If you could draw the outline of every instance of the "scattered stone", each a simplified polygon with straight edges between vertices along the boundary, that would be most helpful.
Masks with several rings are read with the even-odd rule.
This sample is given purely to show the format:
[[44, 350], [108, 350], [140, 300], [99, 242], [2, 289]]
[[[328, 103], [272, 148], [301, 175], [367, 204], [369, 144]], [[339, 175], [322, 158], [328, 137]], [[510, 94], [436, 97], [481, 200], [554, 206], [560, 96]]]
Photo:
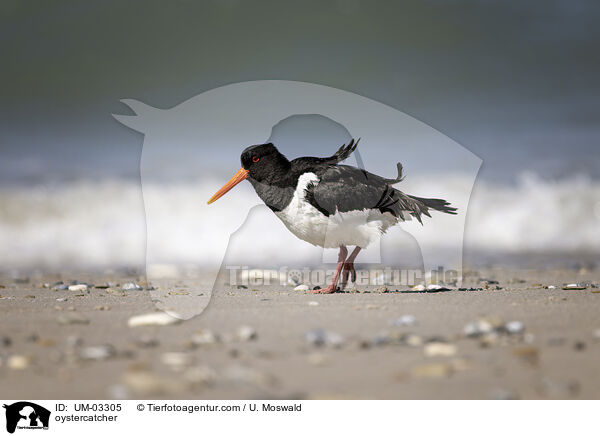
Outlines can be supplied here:
[[425, 364], [414, 367], [411, 372], [412, 376], [418, 378], [439, 378], [451, 376], [454, 371], [452, 365], [445, 363], [433, 363], [431, 364]]
[[72, 313], [62, 314], [57, 317], [58, 323], [63, 325], [76, 324], [89, 324], [89, 319], [78, 313], [74, 312]]
[[0, 336], [0, 345], [4, 346], [2, 347], [7, 347], [11, 346], [12, 342], [12, 340], [10, 337], [6, 336], [2, 336], [1, 338]]
[[125, 282], [121, 287], [121, 289], [126, 290], [142, 290], [142, 287], [136, 283], [134, 282]]
[[463, 333], [466, 337], [473, 338], [477, 338], [485, 334], [490, 333], [494, 331], [494, 327], [489, 321], [481, 319], [477, 321], [468, 323], [463, 329]]
[[68, 290], [77, 292], [88, 291], [88, 285], [86, 284], [73, 284], [68, 286]]
[[294, 291], [307, 291], [309, 290], [309, 286], [303, 284], [296, 286], [294, 289]]
[[584, 351], [586, 347], [586, 343], [582, 341], [576, 341], [574, 344], [574, 349], [577, 351]]
[[408, 335], [404, 338], [404, 342], [409, 346], [416, 347], [420, 347], [423, 343], [423, 341], [421, 337], [417, 335], [411, 334], [409, 335]]
[[187, 353], [181, 352], [166, 352], [161, 355], [161, 362], [166, 365], [170, 367], [174, 370], [181, 370], [185, 367], [190, 365], [193, 360], [191, 355]]
[[305, 334], [305, 340], [311, 345], [319, 347], [324, 345], [335, 347], [333, 348], [338, 348], [342, 346], [344, 342], [344, 340], [342, 336], [334, 332], [330, 332], [320, 328], [316, 328], [309, 331]]
[[391, 321], [390, 324], [393, 326], [414, 326], [416, 323], [416, 317], [412, 315], [403, 315], [396, 319]]
[[523, 323], [519, 321], [509, 321], [511, 322], [507, 322], [504, 326], [504, 329], [507, 333], [512, 335], [516, 334], [520, 334], [524, 332], [525, 331], [525, 327]]
[[181, 322], [181, 319], [164, 312], [154, 312], [141, 315], [134, 316], [128, 319], [128, 327], [151, 326], [164, 326], [177, 324]]
[[209, 329], [204, 329], [197, 332], [192, 335], [191, 340], [192, 345], [196, 346], [211, 345], [216, 343], [220, 341], [220, 337]]
[[308, 304], [310, 306], [319, 306], [319, 302], [317, 301], [309, 301]]
[[104, 344], [106, 345], [93, 346], [81, 348], [79, 351], [79, 357], [84, 360], [105, 360], [112, 357], [116, 355], [115, 347], [109, 344]]
[[564, 285], [562, 289], [565, 290], [583, 290], [587, 289], [587, 286], [584, 284], [573, 283], [571, 284]]
[[39, 338], [35, 341], [36, 345], [43, 347], [52, 347], [56, 346], [56, 342], [54, 339], [50, 338]]
[[57, 298], [56, 301], [59, 302], [65, 302], [69, 300], [66, 298]]
[[522, 359], [526, 363], [533, 366], [537, 366], [539, 362], [539, 352], [538, 348], [530, 346], [525, 347], [520, 347], [513, 349], [512, 354]]
[[21, 355], [13, 355], [8, 358], [7, 363], [8, 368], [15, 370], [23, 370], [29, 367], [31, 363], [31, 359], [29, 356]]
[[258, 336], [256, 331], [252, 327], [245, 325], [246, 326], [241, 326], [237, 329], [236, 334], [237, 339], [243, 342], [245, 342], [257, 339]]
[[439, 342], [432, 342], [427, 344], [426, 344], [424, 348], [424, 352], [425, 356], [430, 357], [442, 356], [446, 357], [455, 355], [457, 351], [456, 345]]
[[556, 286], [552, 285], [550, 285], [546, 287], [547, 289], [551, 290], [556, 289]]
[[110, 306], [103, 305], [99, 305], [94, 307], [94, 310], [101, 311], [106, 311], [110, 310]]

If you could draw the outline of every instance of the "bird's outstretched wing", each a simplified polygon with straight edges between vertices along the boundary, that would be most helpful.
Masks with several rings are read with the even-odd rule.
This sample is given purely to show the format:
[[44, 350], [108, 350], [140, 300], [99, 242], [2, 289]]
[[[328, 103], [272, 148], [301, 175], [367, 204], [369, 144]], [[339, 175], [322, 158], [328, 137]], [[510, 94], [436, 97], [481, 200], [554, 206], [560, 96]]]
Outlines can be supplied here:
[[347, 145], [343, 144], [332, 156], [325, 158], [321, 158], [322, 163], [332, 164], [336, 164], [348, 158], [355, 150], [360, 140], [360, 138], [354, 142], [353, 138]]

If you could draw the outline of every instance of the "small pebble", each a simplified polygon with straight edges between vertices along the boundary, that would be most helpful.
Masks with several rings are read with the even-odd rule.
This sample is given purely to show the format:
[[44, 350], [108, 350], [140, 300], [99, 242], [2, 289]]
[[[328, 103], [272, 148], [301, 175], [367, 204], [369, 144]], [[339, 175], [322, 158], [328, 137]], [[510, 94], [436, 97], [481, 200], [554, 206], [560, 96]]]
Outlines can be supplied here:
[[562, 287], [564, 288], [561, 289], [566, 290], [583, 290], [587, 289], [587, 286], [583, 284], [571, 283], [573, 284], [568, 284]]
[[57, 298], [56, 301], [60, 302], [64, 302], [69, 300], [66, 298]]
[[191, 340], [192, 345], [198, 346], [214, 344], [220, 341], [219, 336], [212, 331], [208, 329], [204, 329], [197, 332], [192, 335]]
[[110, 306], [103, 305], [99, 305], [94, 307], [94, 310], [102, 311], [106, 311], [110, 310]]
[[84, 360], [105, 360], [116, 355], [116, 351], [113, 345], [106, 344], [106, 345], [93, 346], [81, 348], [79, 352], [79, 357]]
[[307, 291], [309, 290], [309, 286], [303, 284], [296, 286], [294, 289], [294, 291]]
[[412, 326], [416, 324], [416, 317], [412, 315], [404, 315], [390, 322], [390, 324], [394, 326]]
[[489, 322], [485, 320], [480, 320], [468, 323], [463, 329], [463, 334], [467, 337], [479, 337], [485, 334], [490, 333], [494, 330], [494, 326]]
[[191, 355], [187, 353], [181, 352], [169, 352], [161, 354], [161, 362], [166, 365], [171, 367], [172, 369], [179, 370], [186, 366], [190, 365], [193, 359]]
[[519, 334], [524, 332], [525, 328], [524, 324], [522, 322], [518, 321], [509, 321], [511, 322], [507, 322], [504, 326], [505, 331], [509, 334]]
[[3, 347], [7, 347], [11, 346], [12, 342], [12, 340], [10, 337], [6, 336], [2, 336], [1, 338], [0, 336], [0, 343]]
[[7, 363], [8, 368], [15, 370], [21, 370], [25, 369], [30, 366], [31, 362], [31, 358], [27, 356], [21, 355], [13, 355], [8, 358]]
[[74, 285], [69, 285], [68, 288], [69, 291], [79, 291], [79, 292], [88, 290], [88, 285], [86, 284], [72, 284]]
[[258, 337], [256, 332], [252, 327], [248, 326], [242, 326], [237, 329], [236, 334], [237, 339], [243, 342], [254, 340]]
[[412, 372], [413, 377], [420, 378], [439, 378], [451, 376], [454, 371], [453, 367], [449, 364], [443, 363], [434, 363], [432, 364], [426, 364], [420, 365], [412, 369], [411, 374]]
[[340, 347], [343, 345], [344, 341], [343, 337], [337, 333], [325, 331], [325, 330], [320, 328], [316, 328], [309, 331], [305, 334], [305, 340], [310, 344], [318, 347], [326, 345], [334, 347]]
[[141, 286], [134, 282], [125, 282], [121, 287], [121, 289], [126, 290], [141, 290], [142, 288]]
[[58, 316], [57, 319], [58, 323], [63, 325], [76, 324], [89, 324], [89, 319], [78, 313], [74, 312], [73, 313], [63, 314]]
[[424, 350], [424, 354], [429, 357], [443, 356], [446, 357], [455, 355], [457, 351], [457, 347], [455, 345], [451, 344], [437, 342], [433, 342], [425, 345]]
[[130, 317], [128, 321], [128, 327], [151, 326], [164, 326], [177, 324], [181, 322], [181, 319], [170, 315], [164, 312], [155, 312], [151, 313]]
[[310, 306], [319, 306], [319, 302], [317, 301], [309, 301], [308, 304]]

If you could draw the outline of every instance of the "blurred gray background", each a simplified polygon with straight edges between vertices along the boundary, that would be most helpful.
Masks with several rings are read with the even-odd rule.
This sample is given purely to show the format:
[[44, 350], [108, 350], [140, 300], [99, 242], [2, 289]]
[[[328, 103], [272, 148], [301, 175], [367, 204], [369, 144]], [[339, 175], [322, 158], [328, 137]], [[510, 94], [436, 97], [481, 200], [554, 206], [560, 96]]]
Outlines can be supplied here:
[[83, 177], [113, 174], [136, 177], [142, 138], [113, 120], [110, 113], [128, 113], [118, 99], [135, 98], [157, 107], [167, 108], [211, 88], [246, 80], [275, 79], [306, 81], [340, 88], [380, 101], [416, 117], [464, 145], [484, 160], [481, 178], [509, 181], [524, 170], [536, 171], [547, 177], [563, 177], [576, 173], [600, 176], [600, 58], [600, 3], [593, 0], [535, 1], [456, 0], [374, 1], [349, 0], [293, 2], [224, 0], [220, 1], [38, 1], [4, 0], [0, 5], [2, 43], [0, 141], [2, 149], [0, 176], [3, 184], [26, 179]]

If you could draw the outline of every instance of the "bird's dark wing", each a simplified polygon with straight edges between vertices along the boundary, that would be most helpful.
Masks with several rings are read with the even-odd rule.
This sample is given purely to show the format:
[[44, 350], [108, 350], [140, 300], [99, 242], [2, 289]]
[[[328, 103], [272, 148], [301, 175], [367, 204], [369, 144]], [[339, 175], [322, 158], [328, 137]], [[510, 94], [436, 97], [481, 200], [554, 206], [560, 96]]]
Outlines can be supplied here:
[[376, 209], [382, 212], [389, 212], [400, 220], [404, 220], [403, 213], [405, 211], [414, 216], [421, 222], [421, 213], [430, 216], [424, 204], [393, 188], [391, 184], [397, 182], [397, 179], [386, 179], [361, 169], [345, 165], [335, 165], [326, 167], [317, 173], [320, 181], [307, 185], [306, 194], [306, 199], [316, 208], [327, 216], [340, 212], [369, 209]]
[[354, 142], [353, 138], [347, 145], [343, 144], [332, 156], [325, 158], [320, 158], [320, 163], [332, 164], [336, 164], [348, 158], [355, 150], [358, 145], [360, 138]]

